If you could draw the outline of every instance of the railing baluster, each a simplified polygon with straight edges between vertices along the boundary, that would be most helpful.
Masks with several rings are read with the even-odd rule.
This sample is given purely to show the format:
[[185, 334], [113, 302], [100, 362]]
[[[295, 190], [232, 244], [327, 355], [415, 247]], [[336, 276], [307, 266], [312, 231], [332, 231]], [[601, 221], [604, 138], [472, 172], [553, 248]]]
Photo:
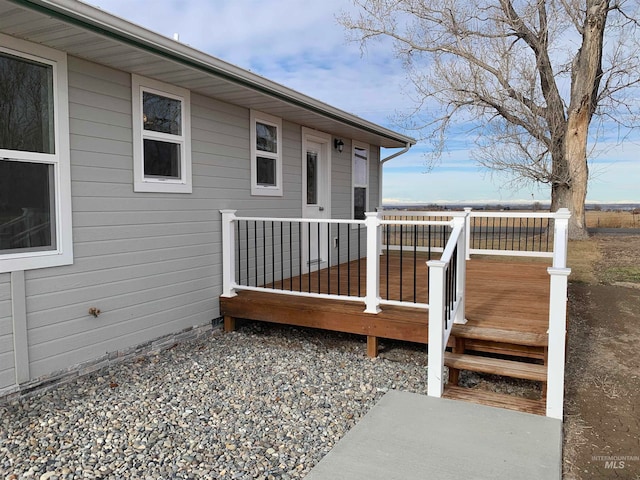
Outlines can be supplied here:
[[292, 222], [288, 222], [289, 224], [289, 243], [290, 249], [289, 248], [290, 270], [289, 268], [290, 273], [289, 276], [290, 290], [293, 291], [293, 241], [292, 226]]
[[311, 282], [312, 278], [311, 265], [311, 258], [310, 260], [311, 252], [311, 223], [307, 221], [307, 231], [308, 229], [307, 240], [308, 246], [307, 253], [308, 251], [307, 260], [307, 266], [308, 288], [308, 293], [312, 292], [311, 291]]
[[327, 224], [327, 289], [328, 289], [327, 293], [331, 294], [331, 282], [330, 278], [331, 266], [331, 248], [332, 250], [331, 241], [331, 228], [330, 224]]
[[340, 224], [337, 224], [337, 236], [336, 234], [337, 242], [336, 248], [337, 252], [337, 265], [336, 263], [337, 271], [337, 288], [338, 294], [339, 296], [341, 292], [340, 287], [341, 283], [340, 272], [341, 257], [340, 256], [340, 246], [341, 242], [340, 235]]
[[386, 225], [386, 275], [385, 279], [386, 287], [386, 299], [389, 300], [389, 253], [390, 233], [391, 225]]
[[298, 222], [298, 244], [299, 266], [299, 292], [303, 292], [302, 281], [302, 269], [303, 265], [302, 244], [302, 223]]
[[237, 250], [237, 283], [242, 285], [241, 270], [241, 251], [240, 228], [240, 224], [241, 222], [236, 220], [235, 225], [236, 223], [236, 228]]
[[404, 225], [400, 224], [400, 262], [399, 269], [400, 267], [399, 289], [399, 301], [402, 301], [403, 279], [403, 226]]
[[263, 286], [267, 286], [266, 280], [267, 276], [266, 275], [266, 267], [267, 263], [266, 258], [267, 254], [266, 247], [266, 222], [261, 222], [263, 231]]
[[247, 253], [246, 260], [246, 281], [248, 285], [250, 282], [249, 255], [249, 221], [245, 221], [245, 235], [246, 255]]
[[418, 235], [417, 226], [414, 225], [413, 228], [414, 233], [413, 266], [413, 302], [416, 303], [417, 271], [417, 243]]
[[358, 273], [358, 296], [361, 296], [361, 229], [359, 224], [357, 229], [358, 233], [357, 238], [358, 236]]
[[348, 226], [347, 229], [347, 283], [347, 288], [350, 296], [351, 294], [351, 241], [350, 236], [351, 238], [351, 226]]

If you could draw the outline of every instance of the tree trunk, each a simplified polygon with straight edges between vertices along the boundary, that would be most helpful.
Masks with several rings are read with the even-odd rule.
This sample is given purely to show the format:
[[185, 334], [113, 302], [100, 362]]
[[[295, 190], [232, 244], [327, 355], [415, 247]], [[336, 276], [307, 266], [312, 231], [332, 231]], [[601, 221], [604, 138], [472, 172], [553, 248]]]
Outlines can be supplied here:
[[[567, 111], [567, 119], [563, 145], [563, 177], [557, 195], [556, 207], [567, 207], [573, 214], [569, 222], [569, 239], [583, 239], [588, 237], [585, 222], [585, 214], [584, 209], [588, 182], [587, 147], [589, 127], [597, 102], [597, 95], [602, 73], [601, 67], [604, 31], [609, 7], [609, 0], [587, 0], [582, 44], [574, 59], [572, 67], [571, 100]], [[552, 207], [553, 203], [553, 187], [552, 192]]]
[[569, 221], [569, 239], [583, 239], [588, 238], [585, 220], [585, 205], [588, 181], [588, 168], [586, 151], [590, 117], [587, 97], [584, 104], [579, 108], [570, 112], [567, 121], [567, 129], [564, 140], [561, 158], [554, 158], [554, 164], [558, 167], [555, 172], [556, 178], [561, 177], [565, 181], [553, 183], [551, 210], [556, 212], [558, 208], [568, 208], [572, 215]]

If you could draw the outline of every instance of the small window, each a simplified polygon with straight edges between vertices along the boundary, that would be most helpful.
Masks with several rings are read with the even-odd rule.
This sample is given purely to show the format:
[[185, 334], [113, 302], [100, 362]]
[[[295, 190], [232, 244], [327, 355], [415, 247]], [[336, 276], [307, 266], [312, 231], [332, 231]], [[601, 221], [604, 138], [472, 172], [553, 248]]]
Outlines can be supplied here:
[[365, 219], [365, 214], [368, 204], [368, 187], [369, 165], [369, 149], [368, 145], [362, 145], [354, 144], [353, 153], [352, 172], [353, 194], [353, 218], [359, 220]]
[[265, 114], [252, 111], [250, 116], [251, 134], [251, 191], [252, 195], [282, 196], [283, 192], [282, 183], [282, 124], [281, 119]]
[[133, 94], [134, 150], [134, 190], [140, 192], [192, 193], [190, 131], [190, 91], [180, 88], [134, 75], [132, 76]]
[[70, 264], [74, 262], [72, 247], [69, 132], [66, 54], [58, 51], [0, 34], [0, 250], [0, 273]]

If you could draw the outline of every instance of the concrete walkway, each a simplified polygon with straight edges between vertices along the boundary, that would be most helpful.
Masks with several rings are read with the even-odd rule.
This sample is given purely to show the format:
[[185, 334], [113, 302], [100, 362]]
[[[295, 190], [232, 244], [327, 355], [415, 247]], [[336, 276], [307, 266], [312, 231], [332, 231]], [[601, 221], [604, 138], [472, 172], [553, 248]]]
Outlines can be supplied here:
[[371, 410], [304, 479], [309, 480], [400, 480], [425, 479], [444, 480], [448, 479], [501, 480], [557, 480], [561, 478], [562, 425], [559, 420], [453, 400], [434, 398], [406, 392], [390, 391]]

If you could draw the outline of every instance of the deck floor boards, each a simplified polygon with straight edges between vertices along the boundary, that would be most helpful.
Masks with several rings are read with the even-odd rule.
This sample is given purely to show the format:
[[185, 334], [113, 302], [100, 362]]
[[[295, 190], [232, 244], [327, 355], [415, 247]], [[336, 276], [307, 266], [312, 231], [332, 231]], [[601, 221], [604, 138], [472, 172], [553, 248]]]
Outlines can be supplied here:
[[[546, 263], [473, 259], [467, 262], [467, 289], [466, 312], [467, 324], [454, 326], [453, 335], [471, 338], [470, 345], [478, 345], [484, 342], [494, 343], [487, 351], [500, 351], [500, 342], [524, 345], [523, 351], [532, 346], [545, 347], [549, 313], [549, 277]], [[221, 298], [221, 311], [223, 316], [326, 329], [379, 337], [426, 343], [428, 336], [428, 312], [423, 309], [383, 305], [379, 314], [365, 314], [363, 301], [334, 300], [287, 295], [276, 293], [239, 290], [237, 297]], [[428, 286], [426, 257], [418, 252], [415, 263], [412, 255], [405, 255], [401, 264], [398, 253], [380, 256], [380, 270], [381, 278], [380, 295], [382, 299], [398, 300], [402, 291], [402, 300], [428, 303]], [[358, 296], [365, 296], [366, 261], [362, 259], [308, 274], [296, 276], [268, 286], [285, 290], [293, 289], [314, 292]]]

